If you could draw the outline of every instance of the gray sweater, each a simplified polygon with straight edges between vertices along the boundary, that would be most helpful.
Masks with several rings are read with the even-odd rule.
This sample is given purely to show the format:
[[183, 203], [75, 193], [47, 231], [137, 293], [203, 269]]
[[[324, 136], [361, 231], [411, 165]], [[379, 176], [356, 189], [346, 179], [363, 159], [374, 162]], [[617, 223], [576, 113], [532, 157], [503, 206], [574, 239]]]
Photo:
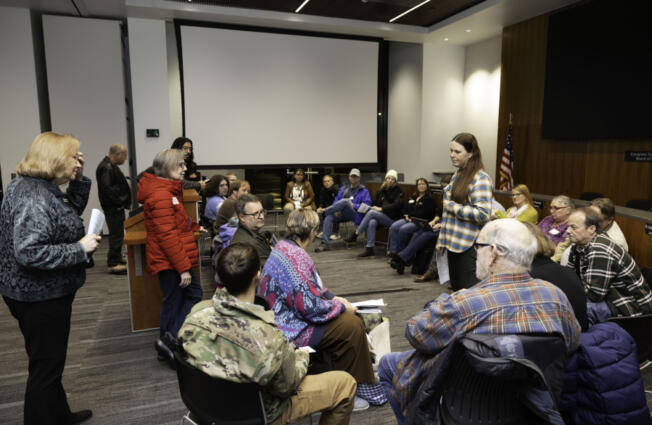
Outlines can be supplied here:
[[43, 179], [19, 176], [8, 185], [0, 213], [0, 294], [9, 298], [20, 301], [40, 301], [58, 298], [73, 293], [82, 286], [85, 280], [86, 255], [79, 241], [85, 234], [83, 222], [79, 216], [85, 207], [89, 196], [91, 181], [86, 176], [80, 181], [70, 181], [67, 192], [63, 193], [55, 183]]

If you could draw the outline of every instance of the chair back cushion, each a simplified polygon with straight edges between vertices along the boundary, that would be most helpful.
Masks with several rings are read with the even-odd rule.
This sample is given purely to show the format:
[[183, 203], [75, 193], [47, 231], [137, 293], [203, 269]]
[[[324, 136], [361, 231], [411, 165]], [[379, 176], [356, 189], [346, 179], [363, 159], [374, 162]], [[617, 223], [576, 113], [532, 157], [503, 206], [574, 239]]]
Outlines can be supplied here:
[[175, 352], [175, 358], [177, 365], [177, 373], [182, 400], [196, 421], [203, 425], [251, 425], [266, 424], [265, 413], [259, 386], [254, 383], [237, 383], [209, 376], [200, 370], [187, 363], [183, 355]]

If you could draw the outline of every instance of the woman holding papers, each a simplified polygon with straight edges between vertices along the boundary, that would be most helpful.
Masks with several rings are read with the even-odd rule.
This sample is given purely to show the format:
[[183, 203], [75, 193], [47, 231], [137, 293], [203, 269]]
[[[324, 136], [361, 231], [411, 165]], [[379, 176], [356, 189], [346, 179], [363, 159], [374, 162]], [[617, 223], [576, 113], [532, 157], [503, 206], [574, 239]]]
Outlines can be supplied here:
[[202, 300], [202, 289], [192, 269], [198, 265], [198, 251], [193, 232], [201, 230], [199, 225], [189, 218], [183, 204], [183, 182], [186, 170], [183, 151], [176, 149], [167, 149], [157, 154], [153, 161], [154, 174], [144, 173], [138, 185], [138, 201], [144, 206], [144, 218], [147, 231], [146, 250], [147, 270], [149, 274], [158, 276], [163, 297], [160, 316], [160, 338], [154, 343], [160, 360], [166, 360], [171, 368], [175, 368], [173, 352], [177, 345], [177, 334], [186, 316], [194, 304]]
[[287, 238], [277, 243], [264, 266], [257, 294], [264, 297], [274, 311], [277, 324], [289, 340], [294, 342], [299, 346], [310, 346], [318, 352], [329, 354], [332, 361], [333, 369], [347, 371], [358, 381], [358, 390], [355, 404], [358, 409], [367, 404], [364, 399], [378, 405], [386, 401], [381, 388], [375, 382], [365, 328], [361, 320], [354, 313], [356, 309], [346, 299], [335, 296], [325, 288], [306, 249], [315, 238], [319, 222], [318, 213], [309, 209], [300, 209], [290, 213], [287, 223], [288, 234]]
[[437, 249], [447, 254], [448, 263], [451, 285], [454, 290], [473, 287], [477, 281], [475, 274], [476, 254], [473, 246], [482, 226], [490, 219], [492, 195], [492, 182], [490, 176], [484, 171], [480, 150], [475, 136], [469, 133], [460, 133], [454, 137], [449, 146], [450, 157], [452, 165], [457, 169], [450, 182], [443, 190], [443, 211], [441, 223], [441, 228], [437, 243]]
[[[80, 215], [86, 206], [91, 186], [90, 179], [83, 176], [84, 156], [79, 150], [80, 142], [72, 136], [48, 132], [36, 137], [16, 170], [17, 177], [8, 185], [0, 214], [0, 292], [12, 315], [17, 319], [24, 338], [29, 361], [24, 407], [24, 424], [78, 424], [92, 416], [90, 409], [71, 413], [61, 381], [65, 363], [70, 328], [71, 308], [76, 292], [85, 283], [85, 270], [92, 254], [99, 244], [100, 236], [86, 233]], [[58, 186], [68, 184], [65, 194]]]

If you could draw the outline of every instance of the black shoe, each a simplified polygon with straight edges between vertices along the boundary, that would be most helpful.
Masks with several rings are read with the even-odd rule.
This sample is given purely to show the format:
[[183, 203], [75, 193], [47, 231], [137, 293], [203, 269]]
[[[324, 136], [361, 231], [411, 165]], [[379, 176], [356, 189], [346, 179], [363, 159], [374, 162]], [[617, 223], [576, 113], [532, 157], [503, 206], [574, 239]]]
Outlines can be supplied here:
[[403, 275], [405, 267], [405, 263], [397, 254], [393, 259], [392, 257], [391, 267], [395, 269], [399, 275]]
[[72, 412], [66, 422], [67, 425], [72, 425], [80, 423], [85, 421], [91, 418], [92, 416], [92, 411], [90, 410], [83, 410], [76, 412]]
[[318, 247], [316, 247], [314, 251], [318, 253], [321, 252], [325, 251], [329, 251], [330, 249], [328, 245], [322, 242]]
[[358, 234], [354, 232], [351, 235], [344, 239], [345, 242], [350, 243], [355, 243], [357, 240]]
[[[162, 339], [158, 339], [155, 343], [155, 348], [157, 351], [157, 359], [160, 361], [166, 361], [171, 369], [176, 370], [176, 365], [173, 352], [167, 344]], [[162, 338], [165, 339], [165, 336]]]
[[360, 254], [358, 254], [357, 258], [375, 257], [375, 255], [373, 247], [366, 247], [364, 251]]

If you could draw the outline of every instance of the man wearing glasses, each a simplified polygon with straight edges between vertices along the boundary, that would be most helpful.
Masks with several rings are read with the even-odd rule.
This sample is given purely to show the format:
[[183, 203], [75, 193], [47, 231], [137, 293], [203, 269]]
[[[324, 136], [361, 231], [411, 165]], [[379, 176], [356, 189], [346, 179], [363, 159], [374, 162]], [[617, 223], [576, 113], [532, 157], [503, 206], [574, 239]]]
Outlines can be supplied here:
[[379, 364], [378, 374], [399, 424], [403, 424], [409, 405], [409, 400], [413, 400], [422, 382], [437, 364], [441, 354], [453, 342], [468, 333], [491, 334], [514, 334], [527, 333], [560, 334], [564, 339], [569, 354], [579, 346], [581, 330], [568, 299], [560, 289], [550, 283], [532, 278], [528, 272], [533, 258], [537, 251], [537, 242], [524, 224], [514, 219], [508, 218], [490, 222], [480, 231], [474, 246], [477, 252], [476, 267], [476, 277], [482, 281], [471, 288], [443, 295], [427, 304], [425, 309], [407, 321], [406, 337], [414, 349], [403, 353], [390, 353], [382, 357]]
[[239, 219], [238, 228], [233, 237], [231, 243], [241, 242], [253, 245], [258, 253], [262, 266], [271, 253], [271, 245], [269, 240], [260, 232], [265, 223], [265, 210], [258, 198], [253, 195], [247, 194], [239, 197], [235, 207]]

